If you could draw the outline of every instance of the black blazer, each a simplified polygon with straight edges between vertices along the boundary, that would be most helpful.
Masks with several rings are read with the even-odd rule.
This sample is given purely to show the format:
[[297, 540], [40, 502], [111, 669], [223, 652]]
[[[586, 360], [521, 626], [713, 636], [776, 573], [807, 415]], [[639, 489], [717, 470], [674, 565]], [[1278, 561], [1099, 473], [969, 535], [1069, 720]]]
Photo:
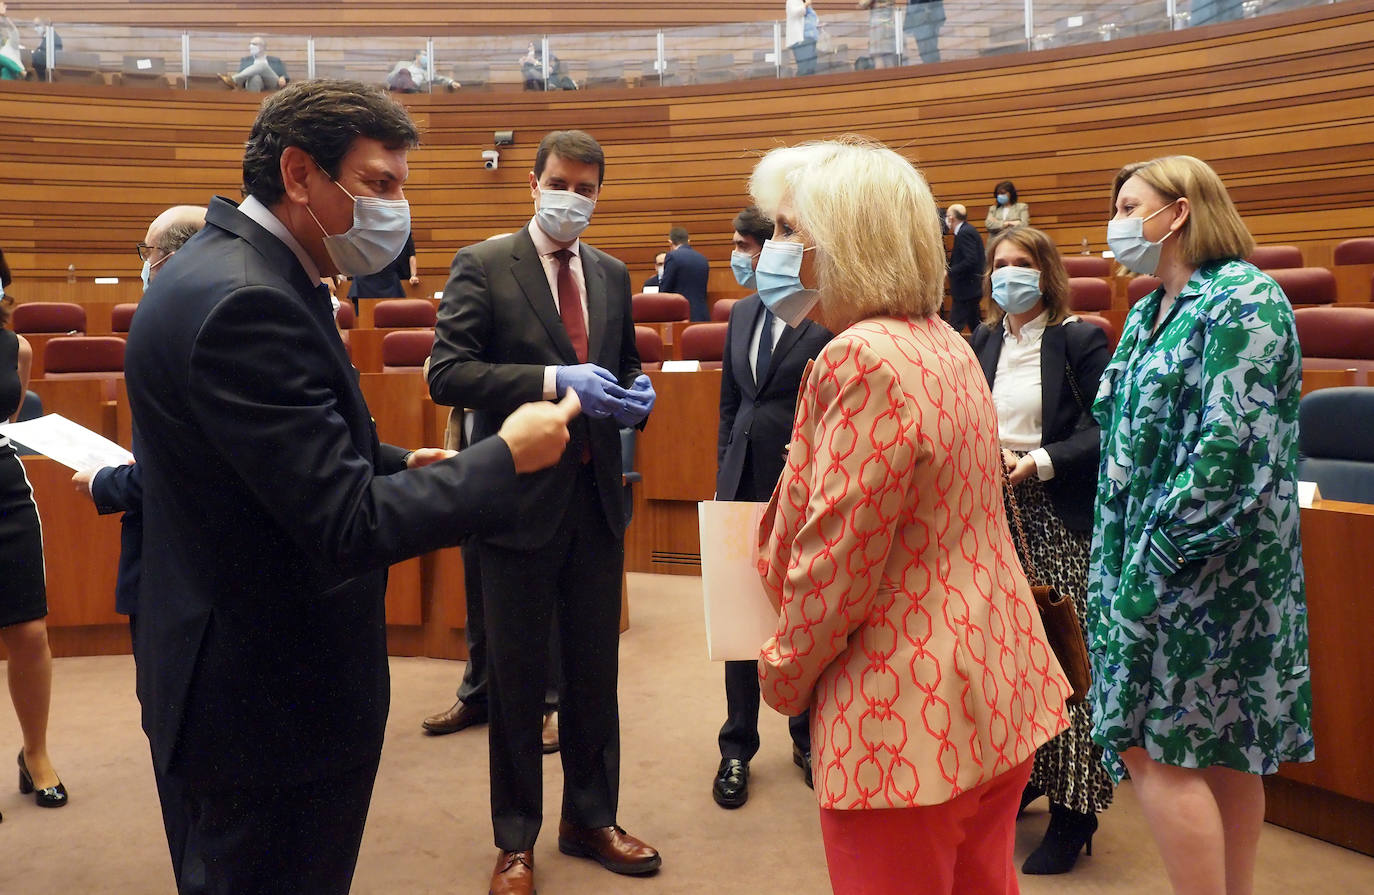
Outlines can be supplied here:
[[[761, 301], [755, 293], [735, 303], [730, 312], [721, 384], [716, 497], [721, 500], [766, 500], [773, 491], [785, 464], [784, 449], [791, 435], [797, 397], [807, 362], [815, 358], [833, 336], [829, 330], [807, 319], [799, 327], [786, 327], [774, 348], [763, 382], [756, 384], [751, 370], [749, 352], [752, 334], [764, 309]], [[742, 481], [746, 458], [752, 474], [750, 481]]]
[[950, 293], [953, 301], [965, 301], [981, 299], [983, 292], [984, 252], [982, 239], [972, 222], [964, 221], [955, 235], [949, 267]]
[[121, 522], [121, 548], [116, 582], [115, 611], [124, 615], [136, 615], [138, 611], [137, 599], [141, 574], [141, 563], [143, 524], [142, 469], [136, 464], [115, 467], [109, 467], [99, 470], [91, 481], [91, 493], [98, 512], [103, 515], [118, 512], [124, 513]]
[[[1068, 528], [1082, 533], [1092, 528], [1100, 445], [1100, 428], [1090, 413], [1086, 414], [1086, 427], [1077, 429], [1081, 413], [1066, 375], [1066, 363], [1071, 368], [1086, 408], [1090, 408], [1096, 396], [1101, 375], [1110, 358], [1106, 336], [1098, 326], [1084, 321], [1075, 320], [1045, 328], [1041, 343], [1042, 420], [1043, 426], [1042, 448], [1049, 454], [1055, 474], [1045, 485], [1056, 510]], [[981, 324], [973, 333], [971, 342], [991, 389], [1004, 341], [1000, 324]]]
[[[578, 364], [528, 228], [467, 247], [456, 253], [440, 307], [428, 374], [430, 393], [437, 403], [474, 410], [472, 441], [477, 444], [497, 432], [508, 414], [523, 403], [543, 400], [545, 367]], [[487, 538], [495, 545], [510, 549], [537, 550], [555, 535], [568, 505], [585, 444], [589, 447], [600, 501], [611, 531], [621, 535], [626, 527], [619, 428], [615, 420], [578, 416], [569, 427], [572, 439], [559, 465], [521, 478], [521, 489], [506, 496], [524, 518], [523, 526]], [[629, 273], [623, 263], [583, 242], [579, 249], [587, 292], [588, 360], [612, 372], [628, 388], [641, 372], [634, 336]]]
[[682, 245], [667, 253], [663, 272], [658, 284], [661, 292], [681, 294], [689, 300], [691, 321], [709, 321], [710, 310], [707, 304], [707, 293], [709, 277], [709, 263], [706, 257], [689, 245]]
[[136, 684], [157, 769], [202, 786], [222, 788], [335, 775], [379, 755], [389, 696], [383, 598], [389, 564], [457, 542], [467, 534], [514, 523], [507, 496], [518, 487], [510, 452], [499, 438], [422, 469], [404, 472], [404, 450], [379, 444], [368, 408], [334, 324], [327, 290], [311, 280], [291, 249], [218, 196], [209, 205], [206, 227], [170, 259], [144, 296], [128, 339], [126, 375], [143, 488], [144, 527]]

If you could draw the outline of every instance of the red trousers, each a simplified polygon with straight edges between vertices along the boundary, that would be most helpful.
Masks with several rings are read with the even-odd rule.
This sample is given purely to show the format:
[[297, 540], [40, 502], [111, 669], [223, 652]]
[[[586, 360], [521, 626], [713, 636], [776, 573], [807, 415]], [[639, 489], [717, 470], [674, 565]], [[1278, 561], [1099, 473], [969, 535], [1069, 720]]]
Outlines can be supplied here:
[[1019, 888], [1013, 863], [1014, 827], [1020, 797], [1030, 777], [1033, 761], [1029, 761], [941, 805], [907, 808], [871, 810], [820, 810], [820, 822], [834, 895], [1015, 895]]

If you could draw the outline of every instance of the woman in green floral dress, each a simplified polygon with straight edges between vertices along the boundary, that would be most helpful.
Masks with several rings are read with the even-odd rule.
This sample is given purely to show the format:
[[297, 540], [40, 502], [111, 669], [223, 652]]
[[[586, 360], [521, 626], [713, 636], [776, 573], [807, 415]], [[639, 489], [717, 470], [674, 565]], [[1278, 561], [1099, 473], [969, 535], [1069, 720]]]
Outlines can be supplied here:
[[1291, 307], [1275, 282], [1243, 259], [1254, 244], [1217, 174], [1198, 158], [1175, 156], [1127, 166], [1116, 176], [1108, 240], [1119, 262], [1136, 273], [1157, 275], [1164, 285], [1133, 306], [1093, 407], [1103, 432], [1088, 598], [1093, 672], [1094, 735], [1114, 776], [1128, 772], [1176, 893], [1250, 893], [1265, 800], [1260, 775], [1274, 773], [1281, 761], [1311, 761], [1310, 692], [1296, 471], [1301, 359]]

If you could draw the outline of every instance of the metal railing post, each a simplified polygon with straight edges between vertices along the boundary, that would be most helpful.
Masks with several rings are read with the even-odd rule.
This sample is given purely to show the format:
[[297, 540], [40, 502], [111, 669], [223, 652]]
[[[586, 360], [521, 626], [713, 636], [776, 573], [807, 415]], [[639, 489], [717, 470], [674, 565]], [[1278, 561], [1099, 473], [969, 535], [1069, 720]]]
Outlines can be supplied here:
[[313, 36], [307, 38], [307, 77], [313, 80], [316, 76], [316, 66], [315, 41]]
[[181, 50], [183, 79], [185, 88], [189, 90], [190, 68], [190, 32], [183, 31], [181, 35]]

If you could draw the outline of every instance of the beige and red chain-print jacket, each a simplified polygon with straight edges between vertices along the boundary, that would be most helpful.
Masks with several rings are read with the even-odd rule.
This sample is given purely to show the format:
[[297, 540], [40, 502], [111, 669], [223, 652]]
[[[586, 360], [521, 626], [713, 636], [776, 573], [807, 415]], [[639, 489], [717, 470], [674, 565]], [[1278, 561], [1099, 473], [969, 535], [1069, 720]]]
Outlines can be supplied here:
[[1038, 611], [1013, 546], [1003, 504], [996, 415], [988, 386], [971, 348], [940, 319], [869, 318], [842, 332], [819, 355], [799, 396], [787, 463], [760, 532], [760, 571], [770, 597], [780, 604], [778, 632], [761, 649], [760, 674], [763, 699], [789, 716], [811, 708], [815, 786], [821, 808], [870, 809], [941, 804], [1031, 759], [1037, 748], [1067, 727], [1068, 682], [1047, 644]]

